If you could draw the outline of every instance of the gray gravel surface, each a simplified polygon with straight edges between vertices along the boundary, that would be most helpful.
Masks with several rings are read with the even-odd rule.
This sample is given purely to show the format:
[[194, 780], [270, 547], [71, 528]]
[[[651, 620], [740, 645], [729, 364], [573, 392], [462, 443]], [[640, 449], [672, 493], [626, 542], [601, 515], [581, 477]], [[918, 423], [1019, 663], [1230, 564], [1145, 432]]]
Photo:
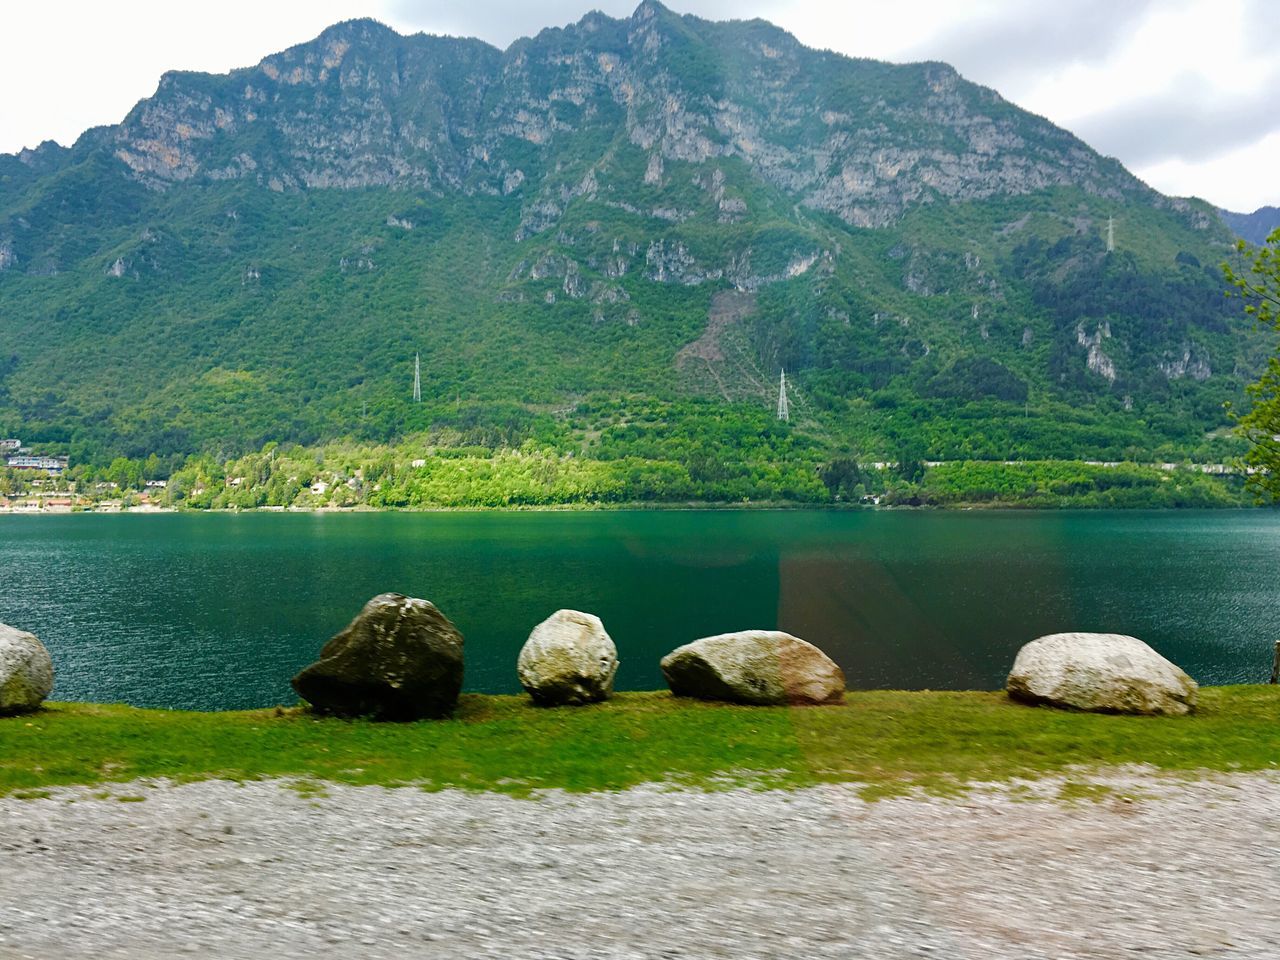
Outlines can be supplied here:
[[71, 958], [445, 958], [983, 958], [1280, 958], [1280, 775], [1239, 775], [1187, 783], [1125, 770], [1106, 777], [1110, 791], [1097, 801], [1062, 802], [1060, 780], [971, 792], [962, 798], [862, 801], [853, 787], [705, 793], [648, 788], [617, 794], [546, 794], [532, 800], [452, 791], [326, 786], [324, 796], [307, 796], [283, 782], [142, 784], [59, 791], [44, 799], [0, 798], [0, 958]]

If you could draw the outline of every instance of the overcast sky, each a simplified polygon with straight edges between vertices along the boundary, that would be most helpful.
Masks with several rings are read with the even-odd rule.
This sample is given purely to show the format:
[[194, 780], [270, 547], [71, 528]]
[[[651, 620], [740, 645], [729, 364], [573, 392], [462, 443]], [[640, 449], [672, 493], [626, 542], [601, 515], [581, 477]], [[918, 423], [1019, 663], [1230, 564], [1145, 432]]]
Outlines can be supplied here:
[[[1280, 63], [1280, 0], [735, 0], [670, 0], [671, 9], [712, 19], [758, 16], [771, 20], [811, 46], [893, 61], [935, 59], [950, 62], [970, 79], [995, 87], [1010, 100], [1075, 132], [1101, 152], [1118, 158], [1153, 187], [1172, 195], [1196, 195], [1233, 210], [1248, 211], [1265, 204], [1280, 205]], [[162, 71], [176, 68], [223, 72], [316, 36], [330, 22], [371, 15], [402, 31], [476, 36], [504, 48], [516, 37], [577, 20], [593, 7], [615, 16], [627, 16], [639, 0], [229, 0], [48, 0], [30, 4], [6, 1], [0, 25], [0, 152], [12, 152], [50, 138], [69, 145], [88, 126], [118, 122], [137, 100], [153, 94]]]

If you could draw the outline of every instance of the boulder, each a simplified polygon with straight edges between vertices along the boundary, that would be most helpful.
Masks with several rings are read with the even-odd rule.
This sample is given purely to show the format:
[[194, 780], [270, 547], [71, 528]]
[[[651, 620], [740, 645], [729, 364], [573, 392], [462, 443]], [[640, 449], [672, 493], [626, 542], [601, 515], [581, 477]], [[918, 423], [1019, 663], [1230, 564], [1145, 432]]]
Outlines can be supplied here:
[[521, 684], [537, 703], [545, 705], [580, 704], [605, 700], [612, 695], [614, 678], [619, 664], [615, 645], [597, 616], [574, 610], [561, 609], [534, 628], [518, 656], [517, 671]]
[[1141, 640], [1127, 635], [1092, 633], [1062, 633], [1041, 637], [1020, 648], [1005, 687], [1010, 696], [1021, 701], [1105, 713], [1184, 715], [1195, 709], [1198, 686], [1188, 675]]
[[456, 705], [463, 679], [463, 638], [451, 622], [429, 601], [386, 592], [370, 600], [353, 621], [322, 648], [318, 661], [302, 670], [291, 682], [295, 691], [317, 711], [346, 717], [367, 716], [375, 719], [404, 721], [447, 715]]
[[845, 679], [841, 670], [828, 656], [812, 644], [784, 632], [752, 630], [707, 637], [677, 648], [662, 659], [659, 664], [674, 695], [758, 705], [785, 704], [839, 704], [843, 702]]
[[52, 660], [47, 650], [38, 638], [31, 634], [0, 623], [0, 716], [28, 712], [38, 709], [53, 688], [54, 676]]

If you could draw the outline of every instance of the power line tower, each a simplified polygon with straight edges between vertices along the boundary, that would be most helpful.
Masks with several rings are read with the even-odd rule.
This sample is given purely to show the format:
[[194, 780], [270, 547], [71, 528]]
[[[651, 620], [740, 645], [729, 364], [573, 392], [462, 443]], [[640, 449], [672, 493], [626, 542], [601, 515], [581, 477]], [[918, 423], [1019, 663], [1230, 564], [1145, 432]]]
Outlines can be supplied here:
[[782, 421], [789, 421], [789, 404], [786, 391], [785, 374], [785, 368], [781, 373], [778, 403], [777, 408], [777, 418]]
[[414, 378], [413, 389], [413, 402], [418, 403], [422, 402], [421, 401], [420, 355], [415, 352]]
[[1108, 219], [1106, 248], [1108, 253], [1114, 252], [1115, 247], [1114, 236], [1114, 217], [1109, 217]]

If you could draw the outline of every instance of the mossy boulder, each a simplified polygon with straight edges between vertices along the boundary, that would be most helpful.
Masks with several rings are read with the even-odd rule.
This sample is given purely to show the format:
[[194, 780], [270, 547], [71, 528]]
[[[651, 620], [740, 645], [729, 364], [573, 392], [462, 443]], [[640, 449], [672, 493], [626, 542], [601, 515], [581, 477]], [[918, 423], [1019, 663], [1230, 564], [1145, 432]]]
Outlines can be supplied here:
[[0, 716], [29, 712], [38, 709], [53, 688], [54, 674], [52, 660], [46, 648], [35, 635], [0, 623]]
[[463, 637], [449, 620], [431, 602], [387, 592], [371, 599], [347, 628], [330, 640], [321, 650], [318, 661], [302, 670], [291, 682], [298, 694], [319, 712], [349, 717], [366, 716], [381, 720], [405, 721], [445, 716], [455, 708], [463, 680]]
[[1139, 639], [1127, 635], [1077, 632], [1046, 635], [1030, 642], [1020, 649], [1005, 686], [1010, 697], [1025, 702], [1101, 713], [1184, 715], [1194, 710], [1199, 686], [1182, 670]]
[[661, 660], [660, 667], [674, 695], [757, 705], [814, 705], [843, 703], [845, 679], [840, 667], [816, 646], [784, 632], [752, 630], [719, 635], [700, 639], [676, 649]]
[[517, 672], [522, 686], [537, 703], [545, 705], [574, 705], [605, 700], [612, 695], [614, 678], [618, 667], [617, 648], [597, 616], [575, 610], [561, 609], [536, 626], [519, 654]]

